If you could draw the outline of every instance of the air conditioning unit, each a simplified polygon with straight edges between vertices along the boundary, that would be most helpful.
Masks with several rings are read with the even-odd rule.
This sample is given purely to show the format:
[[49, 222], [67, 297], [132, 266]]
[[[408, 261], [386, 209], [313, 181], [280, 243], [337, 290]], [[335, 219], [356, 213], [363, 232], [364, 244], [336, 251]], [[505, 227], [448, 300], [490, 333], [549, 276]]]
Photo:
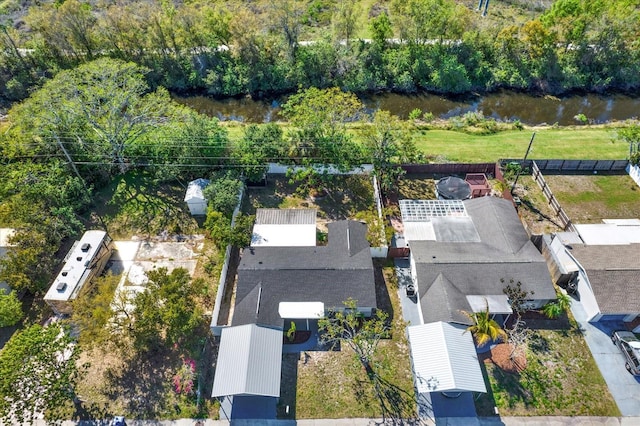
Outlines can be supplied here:
[[91, 247], [92, 246], [88, 243], [84, 243], [83, 245], [82, 243], [81, 250], [83, 252], [88, 252]]
[[67, 287], [67, 284], [63, 282], [59, 283], [58, 284], [56, 288], [58, 292], [64, 292]]

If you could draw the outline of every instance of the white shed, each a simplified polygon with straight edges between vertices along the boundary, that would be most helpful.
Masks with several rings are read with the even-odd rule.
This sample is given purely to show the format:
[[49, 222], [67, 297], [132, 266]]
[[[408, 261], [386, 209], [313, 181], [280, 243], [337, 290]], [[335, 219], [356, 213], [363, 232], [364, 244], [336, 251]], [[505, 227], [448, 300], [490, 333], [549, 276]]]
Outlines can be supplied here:
[[193, 216], [200, 215], [206, 215], [207, 211], [207, 200], [204, 195], [203, 190], [211, 182], [207, 179], [199, 178], [190, 182], [189, 182], [184, 200], [188, 205], [190, 212]]
[[[11, 228], [0, 228], [0, 259], [6, 256], [7, 252], [8, 252], [8, 248], [13, 245], [9, 243], [9, 239], [15, 234], [15, 230]], [[0, 293], [4, 292], [9, 293], [11, 289], [6, 282], [0, 280]]]

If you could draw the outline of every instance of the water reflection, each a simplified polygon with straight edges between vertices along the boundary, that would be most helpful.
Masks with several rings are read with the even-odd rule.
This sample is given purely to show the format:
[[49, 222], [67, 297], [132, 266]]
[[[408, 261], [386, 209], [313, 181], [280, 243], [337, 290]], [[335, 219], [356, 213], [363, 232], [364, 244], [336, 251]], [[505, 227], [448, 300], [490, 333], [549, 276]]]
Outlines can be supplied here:
[[[575, 116], [583, 113], [591, 123], [601, 123], [638, 117], [640, 110], [640, 98], [623, 95], [608, 95], [604, 96], [591, 94], [564, 98], [544, 97], [504, 91], [483, 96], [478, 96], [461, 99], [451, 99], [431, 94], [405, 95], [390, 93], [364, 96], [362, 100], [368, 112], [382, 109], [406, 119], [413, 110], [419, 109], [424, 113], [431, 112], [435, 117], [450, 118], [471, 111], [481, 111], [486, 116], [505, 121], [519, 120], [528, 125], [551, 124], [570, 125], [579, 123]], [[233, 120], [259, 123], [283, 119], [280, 115], [282, 101], [286, 101], [285, 97], [269, 100], [254, 100], [250, 98], [232, 98], [219, 100], [203, 96], [176, 97], [177, 101], [193, 108], [202, 113], [224, 120]]]

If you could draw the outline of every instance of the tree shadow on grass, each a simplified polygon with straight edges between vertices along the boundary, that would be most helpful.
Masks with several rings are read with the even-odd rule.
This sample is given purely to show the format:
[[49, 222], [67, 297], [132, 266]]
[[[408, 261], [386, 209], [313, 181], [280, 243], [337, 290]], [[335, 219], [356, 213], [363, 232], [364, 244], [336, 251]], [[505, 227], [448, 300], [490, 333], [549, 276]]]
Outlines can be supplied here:
[[373, 205], [373, 188], [369, 177], [365, 175], [349, 175], [339, 176], [335, 175], [325, 185], [327, 192], [326, 196], [316, 199], [315, 202], [326, 215], [327, 218], [333, 220], [340, 220], [347, 219], [354, 216], [357, 212], [370, 210]]
[[367, 373], [370, 381], [373, 386], [375, 395], [379, 402], [383, 420], [382, 424], [402, 425], [409, 424], [420, 424], [420, 420], [416, 418], [415, 407], [415, 395], [405, 390], [394, 384], [377, 374], [369, 367]]
[[521, 205], [531, 212], [537, 215], [560, 229], [564, 229], [564, 226], [558, 223], [552, 218], [541, 211], [536, 207], [533, 204], [530, 200], [526, 198], [521, 198]]
[[486, 393], [481, 394], [476, 398], [474, 400], [476, 411], [479, 417], [492, 417], [496, 416], [496, 410], [495, 412], [496, 402], [495, 397], [493, 392], [489, 378], [488, 373], [486, 366], [484, 362], [480, 362], [481, 371], [487, 389]]
[[186, 205], [182, 199], [184, 191], [182, 186], [166, 182], [158, 183], [151, 174], [136, 171], [114, 178], [110, 184], [97, 193], [94, 198], [94, 204], [88, 219], [90, 225], [96, 225], [99, 218], [103, 219], [107, 224], [110, 233], [119, 234], [129, 234], [141, 232], [150, 236], [166, 229], [170, 229], [172, 233], [193, 233], [197, 228], [197, 224], [187, 211]]
[[105, 373], [105, 394], [110, 401], [121, 400], [125, 401], [126, 410], [138, 418], [145, 419], [152, 419], [157, 417], [158, 413], [167, 410], [166, 401], [167, 386], [171, 383], [173, 371], [180, 361], [177, 352], [156, 350], [147, 352], [135, 353], [124, 363], [124, 367], [120, 370], [109, 369]]

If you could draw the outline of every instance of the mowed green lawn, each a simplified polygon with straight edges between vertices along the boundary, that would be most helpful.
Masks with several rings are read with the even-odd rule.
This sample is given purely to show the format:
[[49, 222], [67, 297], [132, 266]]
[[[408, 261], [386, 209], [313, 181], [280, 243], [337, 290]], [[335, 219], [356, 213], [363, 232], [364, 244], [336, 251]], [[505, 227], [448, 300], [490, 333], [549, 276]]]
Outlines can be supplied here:
[[[506, 158], [522, 158], [525, 154], [530, 140], [534, 130], [511, 130], [489, 135], [477, 135], [448, 130], [435, 129], [416, 131], [415, 136], [417, 147], [429, 157], [439, 157], [448, 161], [465, 162], [491, 162]], [[620, 141], [615, 140], [617, 130], [610, 128], [545, 128], [535, 130], [536, 134], [529, 158], [534, 159], [624, 159], [628, 157], [628, 145]]]
[[[537, 132], [529, 159], [628, 159], [628, 145], [616, 139], [616, 127], [596, 127], [568, 128], [541, 128], [503, 131], [488, 135], [471, 134], [458, 131], [438, 129], [417, 129], [413, 131], [413, 136], [418, 148], [433, 161], [470, 162], [491, 162], [507, 158], [523, 158], [533, 132]], [[238, 140], [244, 134], [244, 123], [225, 123], [231, 141]], [[351, 128], [350, 133], [359, 141], [362, 133], [356, 128]], [[283, 130], [287, 133], [289, 125], [283, 124]]]

